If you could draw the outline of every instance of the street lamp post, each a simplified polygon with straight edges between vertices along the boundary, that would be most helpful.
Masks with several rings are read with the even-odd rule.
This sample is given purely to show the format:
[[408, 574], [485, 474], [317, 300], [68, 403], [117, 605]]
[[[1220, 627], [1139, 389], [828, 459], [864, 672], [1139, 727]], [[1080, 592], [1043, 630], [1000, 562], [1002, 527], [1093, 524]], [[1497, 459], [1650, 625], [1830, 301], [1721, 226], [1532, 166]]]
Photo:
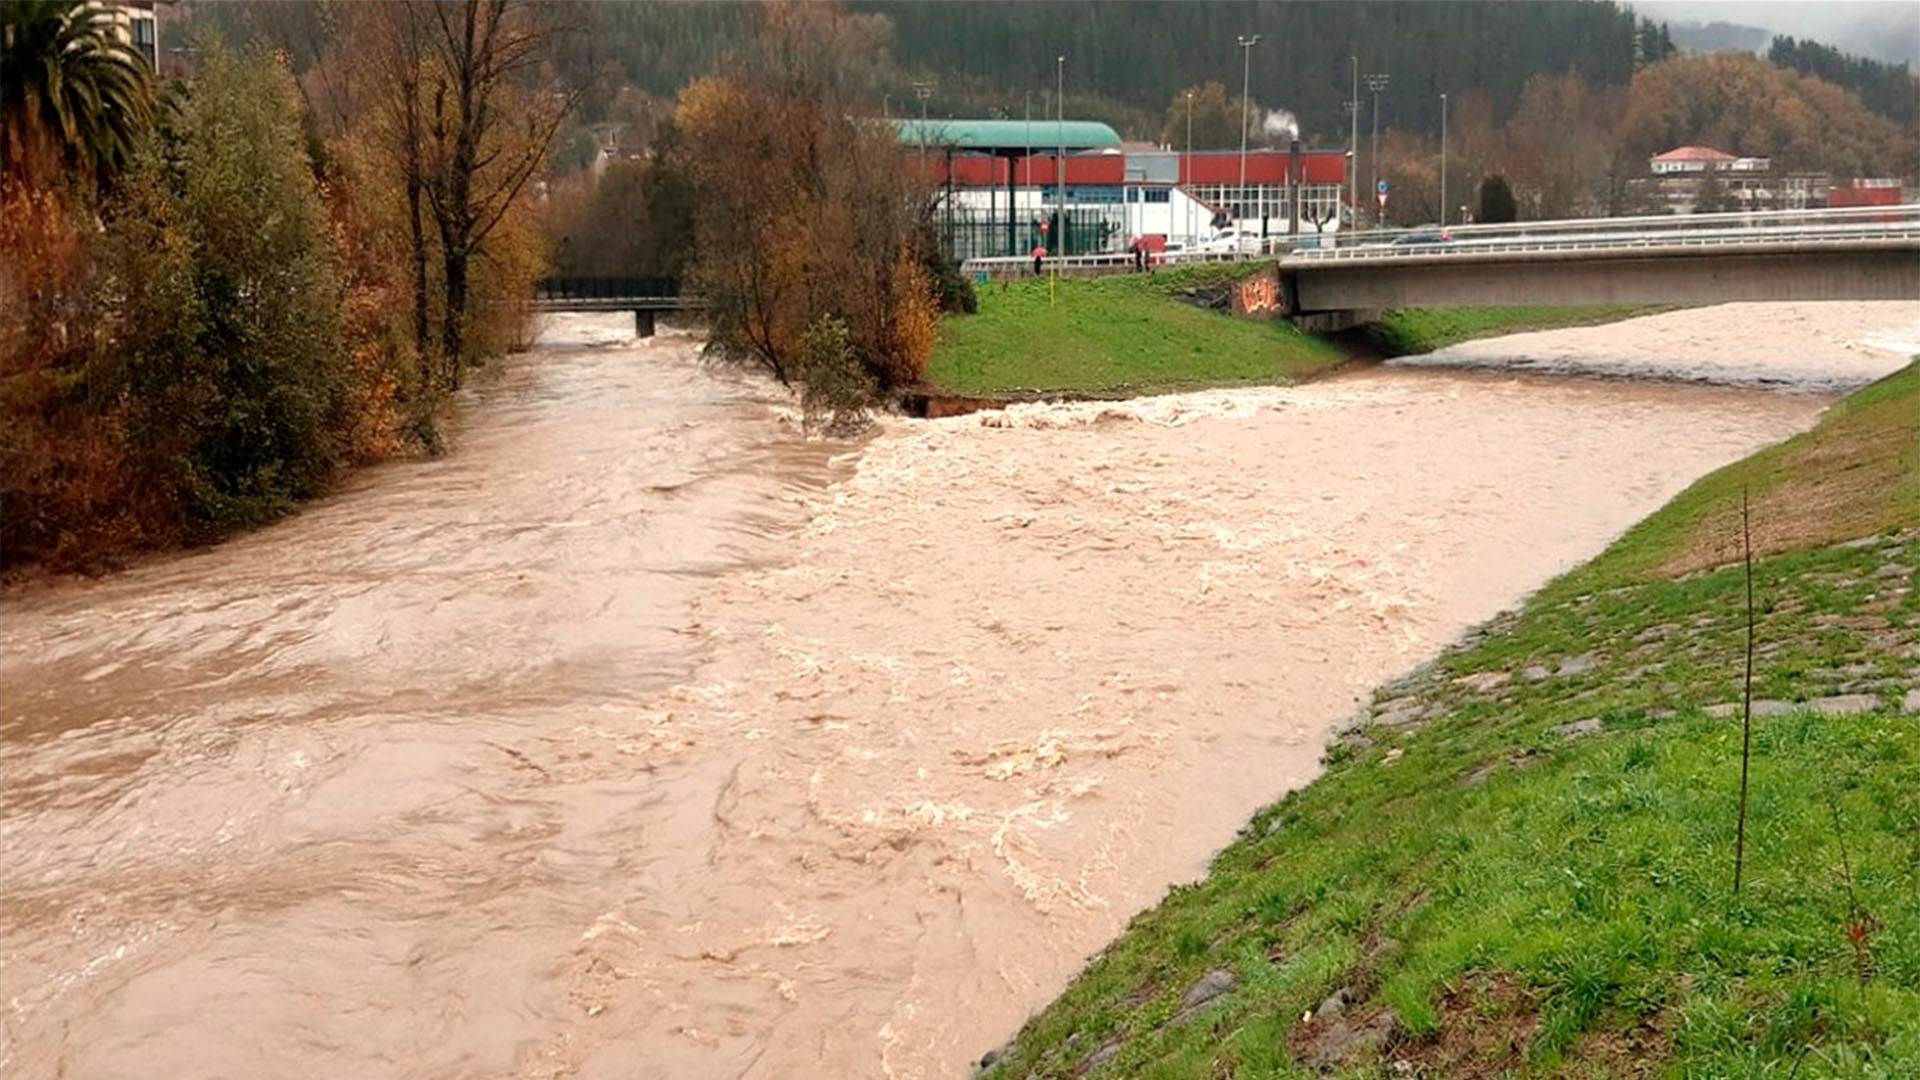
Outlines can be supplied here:
[[1186, 126], [1186, 151], [1181, 164], [1181, 184], [1185, 197], [1187, 216], [1185, 242], [1190, 245], [1193, 241], [1194, 226], [1193, 219], [1193, 200], [1190, 188], [1190, 166], [1192, 150], [1193, 92], [1190, 88], [1185, 94], [1187, 107]]
[[927, 150], [927, 127], [928, 123], [927, 104], [936, 85], [932, 80], [920, 80], [912, 83], [915, 96], [919, 99], [921, 106], [921, 123], [919, 127], [919, 140], [921, 156], [925, 159]]
[[[1385, 73], [1366, 75], [1366, 82], [1373, 99], [1372, 141], [1370, 160], [1373, 188], [1377, 193], [1379, 177], [1378, 152], [1379, 95], [1389, 85], [1390, 75]], [[1376, 211], [1375, 224], [1379, 224], [1380, 215]]]
[[[1242, 119], [1240, 135], [1239, 188], [1236, 194], [1238, 200], [1244, 201], [1246, 193], [1246, 157], [1250, 102], [1249, 98], [1250, 60], [1251, 48], [1259, 42], [1260, 34], [1238, 36], [1237, 43], [1243, 52], [1243, 72]], [[1239, 227], [1240, 211], [1236, 209], [1236, 231]]]
[[1440, 96], [1442, 128], [1440, 172], [1440, 223], [1443, 228], [1448, 222], [1447, 180], [1447, 94], [1443, 92]]
[[1064, 154], [1064, 54], [1057, 56], [1056, 119], [1056, 202], [1058, 209], [1056, 227], [1059, 233], [1054, 238], [1055, 244], [1059, 246], [1059, 254], [1065, 255], [1065, 237], [1067, 226], [1065, 217], [1066, 207], [1065, 193], [1066, 185]]
[[1349, 212], [1352, 223], [1357, 226], [1359, 213], [1357, 198], [1357, 137], [1359, 104], [1358, 99], [1359, 77], [1357, 55], [1351, 55], [1350, 59], [1351, 67], [1351, 98], [1346, 104], [1350, 119], [1350, 136], [1348, 169], [1349, 189]]

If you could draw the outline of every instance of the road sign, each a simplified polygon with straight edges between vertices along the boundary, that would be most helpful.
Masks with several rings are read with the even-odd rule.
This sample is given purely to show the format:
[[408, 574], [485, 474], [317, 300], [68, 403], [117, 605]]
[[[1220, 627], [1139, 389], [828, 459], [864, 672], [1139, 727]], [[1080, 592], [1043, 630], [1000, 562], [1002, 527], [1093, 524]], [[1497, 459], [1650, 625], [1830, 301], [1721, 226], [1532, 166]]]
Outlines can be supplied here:
[[1383, 209], [1387, 206], [1389, 197], [1387, 192], [1381, 190], [1377, 196], [1379, 206]]
[[1377, 182], [1376, 189], [1378, 194], [1383, 197], [1387, 195], [1389, 191], [1389, 184], [1387, 180], [1382, 179]]

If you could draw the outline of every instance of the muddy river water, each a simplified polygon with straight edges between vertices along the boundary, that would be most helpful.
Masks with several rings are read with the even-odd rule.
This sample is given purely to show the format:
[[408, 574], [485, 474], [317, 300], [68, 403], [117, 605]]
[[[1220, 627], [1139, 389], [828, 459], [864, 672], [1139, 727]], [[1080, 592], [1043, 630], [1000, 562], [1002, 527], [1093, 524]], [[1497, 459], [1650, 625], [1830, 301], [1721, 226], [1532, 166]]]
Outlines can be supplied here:
[[1599, 330], [1598, 366], [1623, 352], [1677, 366], [1757, 343], [1825, 374], [1784, 379], [1794, 390], [1420, 366], [1384, 366], [1312, 385], [890, 422], [863, 444], [807, 442], [763, 382], [700, 367], [689, 337], [612, 344], [620, 318], [555, 320], [544, 348], [495, 364], [465, 402], [456, 451], [441, 460], [378, 468], [286, 524], [94, 582], [16, 589], [0, 617], [0, 1070], [8, 1077], [946, 1077], [1001, 1042], [1136, 911], [1195, 875], [1254, 809], [1313, 776], [1326, 733], [1374, 685], [1586, 556], [1704, 472], [1809, 425], [1834, 391], [1896, 368], [1917, 331], [1901, 306], [1830, 305], [1786, 341], [1765, 320], [1802, 318], [1812, 307], [1695, 312], [1684, 349]]

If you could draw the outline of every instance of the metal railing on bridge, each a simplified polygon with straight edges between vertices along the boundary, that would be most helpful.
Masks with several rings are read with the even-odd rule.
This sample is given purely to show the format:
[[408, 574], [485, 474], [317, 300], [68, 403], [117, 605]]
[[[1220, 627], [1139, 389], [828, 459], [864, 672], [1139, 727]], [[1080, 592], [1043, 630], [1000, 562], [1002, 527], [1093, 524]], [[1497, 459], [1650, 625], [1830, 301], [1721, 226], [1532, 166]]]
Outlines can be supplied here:
[[1920, 239], [1920, 205], [1909, 205], [1561, 220], [1372, 231], [1341, 238], [1339, 244], [1290, 250], [1286, 260], [1302, 266], [1324, 261], [1349, 261], [1562, 251], [1570, 253], [1633, 249], [1688, 249], [1744, 245], [1822, 244], [1837, 245]]
[[642, 303], [680, 302], [680, 280], [668, 277], [610, 277], [556, 276], [540, 279], [536, 284], [534, 298], [536, 305], [550, 306], [603, 305], [613, 307], [627, 302]]
[[[1399, 229], [1273, 237], [1234, 251], [1189, 250], [1154, 255], [1153, 266], [1276, 259], [1304, 268], [1318, 263], [1562, 251], [1569, 253], [1635, 249], [1696, 249], [1735, 245], [1799, 244], [1838, 245], [1920, 240], [1920, 204], [1619, 218], [1596, 218]], [[1047, 260], [1047, 266], [1074, 276], [1124, 272], [1133, 268], [1132, 257], [1122, 252]], [[1031, 273], [1031, 258], [968, 259], [963, 269], [997, 278]]]

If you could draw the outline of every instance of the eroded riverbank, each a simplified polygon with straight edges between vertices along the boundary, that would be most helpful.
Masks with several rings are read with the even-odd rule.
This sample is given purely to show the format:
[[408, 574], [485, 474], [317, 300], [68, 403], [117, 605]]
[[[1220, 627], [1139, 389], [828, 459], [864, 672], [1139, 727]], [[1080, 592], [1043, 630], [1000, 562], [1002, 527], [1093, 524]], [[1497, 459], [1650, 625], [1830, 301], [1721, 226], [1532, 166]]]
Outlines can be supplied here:
[[684, 340], [623, 348], [545, 351], [513, 360], [475, 398], [464, 444], [448, 461], [384, 470], [297, 520], [220, 548], [10, 604], [1, 634], [4, 685], [7, 1021], [0, 1064], [28, 1075], [947, 1076], [1004, 1037], [1136, 910], [1195, 874], [1254, 808], [1313, 775], [1326, 732], [1368, 689], [1599, 546], [1704, 471], [1808, 425], [1824, 398], [1717, 388], [1381, 368], [1310, 387], [1223, 392], [890, 423], [849, 469], [778, 421], [761, 386], [699, 368]]

